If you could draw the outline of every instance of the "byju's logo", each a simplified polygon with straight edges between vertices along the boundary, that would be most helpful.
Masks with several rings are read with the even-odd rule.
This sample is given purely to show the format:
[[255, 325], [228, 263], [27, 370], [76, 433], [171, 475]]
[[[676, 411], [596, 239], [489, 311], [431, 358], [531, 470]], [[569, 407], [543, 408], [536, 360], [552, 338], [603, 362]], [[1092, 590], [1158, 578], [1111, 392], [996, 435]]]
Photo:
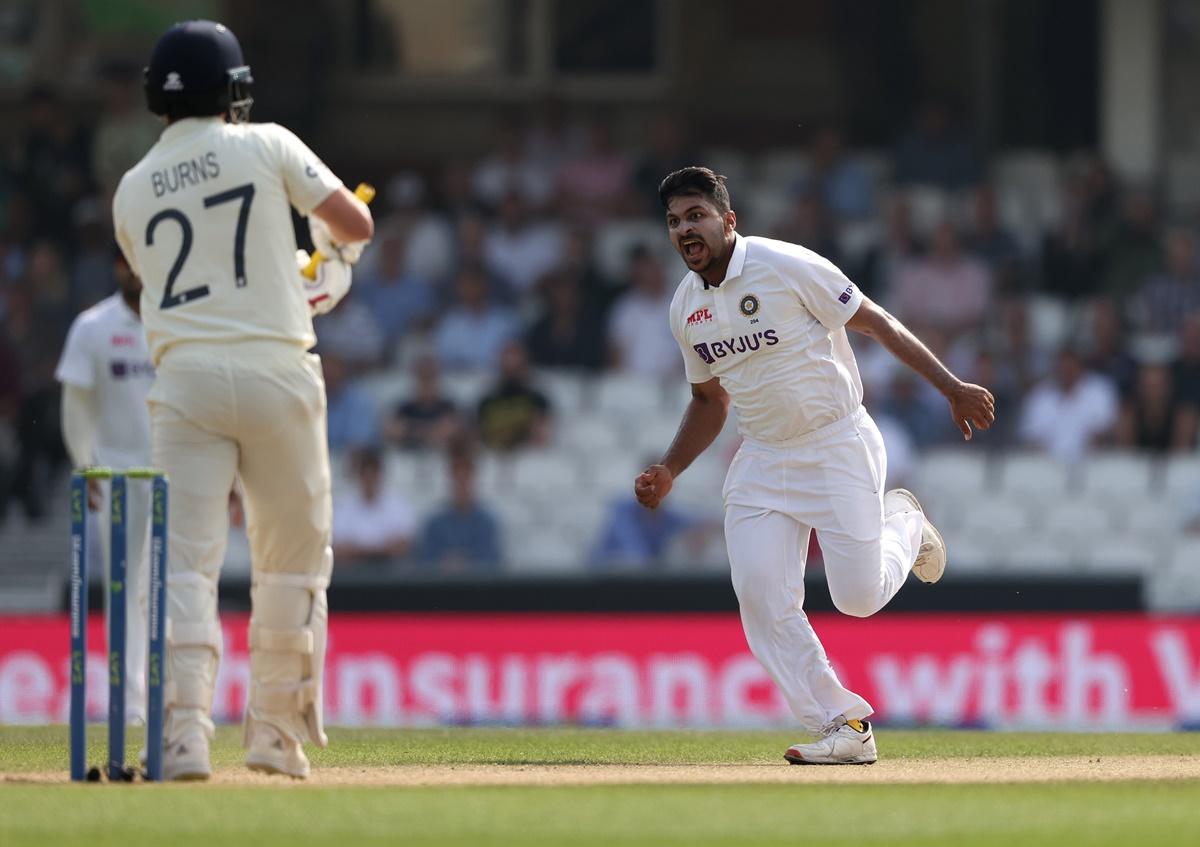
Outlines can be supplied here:
[[770, 329], [739, 337], [712, 342], [711, 344], [704, 343], [693, 345], [694, 349], [705, 363], [711, 365], [718, 359], [722, 359], [728, 356], [756, 351], [762, 347], [770, 347], [779, 343], [779, 338], [775, 329]]

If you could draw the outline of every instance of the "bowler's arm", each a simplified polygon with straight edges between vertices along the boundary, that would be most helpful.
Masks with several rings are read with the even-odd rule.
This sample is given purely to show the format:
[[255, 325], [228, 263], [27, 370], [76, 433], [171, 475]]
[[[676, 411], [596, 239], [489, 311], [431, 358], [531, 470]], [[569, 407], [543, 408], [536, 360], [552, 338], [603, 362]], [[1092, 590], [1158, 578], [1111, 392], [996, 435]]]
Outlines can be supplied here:
[[971, 424], [981, 430], [987, 430], [994, 421], [995, 411], [994, 398], [986, 388], [959, 380], [921, 341], [896, 318], [865, 296], [859, 308], [846, 324], [847, 328], [875, 339], [906, 365], [929, 381], [949, 402], [953, 419], [968, 441], [971, 437]]
[[635, 479], [635, 493], [639, 502], [649, 508], [656, 508], [672, 487], [674, 478], [684, 471], [713, 442], [724, 426], [730, 401], [728, 393], [722, 388], [718, 379], [714, 378], [705, 382], [692, 384], [692, 397], [685, 411], [679, 430], [660, 463], [651, 465]]

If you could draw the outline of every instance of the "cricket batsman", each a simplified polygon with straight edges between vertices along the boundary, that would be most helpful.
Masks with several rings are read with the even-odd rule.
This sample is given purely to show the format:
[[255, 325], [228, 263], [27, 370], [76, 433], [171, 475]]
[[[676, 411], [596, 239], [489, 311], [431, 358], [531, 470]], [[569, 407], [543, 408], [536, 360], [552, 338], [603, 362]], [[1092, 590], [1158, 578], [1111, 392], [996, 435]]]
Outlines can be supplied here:
[[[303, 743], [327, 744], [322, 718], [322, 678], [327, 628], [326, 590], [331, 574], [331, 483], [326, 434], [326, 397], [319, 359], [307, 351], [315, 344], [311, 314], [330, 310], [350, 288], [352, 265], [374, 232], [369, 211], [299, 138], [280, 125], [248, 123], [252, 75], [235, 35], [218, 22], [192, 21], [172, 26], [158, 41], [144, 74], [148, 109], [167, 125], [146, 156], [124, 175], [113, 199], [116, 240], [142, 283], [141, 314], [157, 378], [148, 396], [153, 460], [170, 478], [165, 779], [186, 780], [210, 777], [211, 708], [222, 643], [217, 607], [217, 585], [227, 534], [227, 498], [236, 477], [241, 477], [252, 560], [251, 681], [245, 724], [246, 763], [252, 769], [304, 779], [310, 771]], [[315, 245], [325, 259], [311, 283], [299, 273], [290, 209], [308, 217]]]

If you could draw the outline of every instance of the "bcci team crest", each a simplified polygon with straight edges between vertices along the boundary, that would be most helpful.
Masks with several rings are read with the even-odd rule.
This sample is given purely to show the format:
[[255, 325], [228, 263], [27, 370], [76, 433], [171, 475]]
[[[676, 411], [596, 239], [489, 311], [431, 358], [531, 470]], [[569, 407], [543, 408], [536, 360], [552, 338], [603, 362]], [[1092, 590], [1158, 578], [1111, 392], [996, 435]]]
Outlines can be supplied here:
[[739, 309], [743, 315], [749, 317], [754, 315], [759, 311], [760, 305], [758, 298], [751, 294], [749, 294], [742, 298], [739, 304]]

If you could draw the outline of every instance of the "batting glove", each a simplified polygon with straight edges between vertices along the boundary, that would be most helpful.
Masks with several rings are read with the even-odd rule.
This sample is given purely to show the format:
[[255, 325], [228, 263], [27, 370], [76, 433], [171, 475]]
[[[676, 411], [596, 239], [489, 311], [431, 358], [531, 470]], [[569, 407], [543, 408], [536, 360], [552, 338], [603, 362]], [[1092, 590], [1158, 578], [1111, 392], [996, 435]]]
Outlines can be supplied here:
[[352, 279], [352, 271], [350, 265], [336, 258], [317, 263], [315, 279], [308, 279], [302, 272], [311, 260], [309, 254], [303, 250], [297, 250], [296, 255], [299, 275], [305, 290], [309, 306], [310, 315], [314, 316], [330, 312], [350, 290]]

